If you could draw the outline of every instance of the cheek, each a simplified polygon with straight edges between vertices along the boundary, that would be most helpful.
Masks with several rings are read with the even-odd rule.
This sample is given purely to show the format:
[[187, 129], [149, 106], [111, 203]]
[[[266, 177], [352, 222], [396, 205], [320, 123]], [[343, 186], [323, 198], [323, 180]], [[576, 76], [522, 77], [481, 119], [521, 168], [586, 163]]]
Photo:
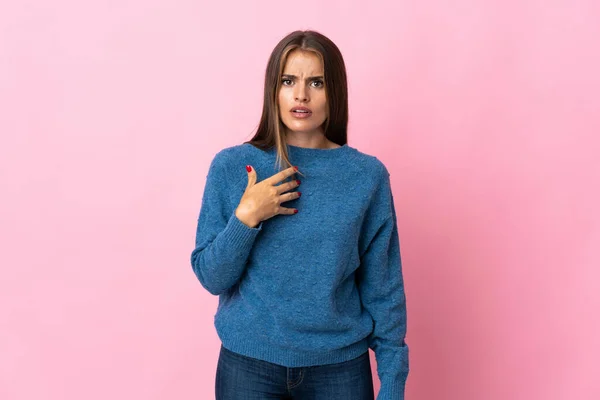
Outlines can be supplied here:
[[321, 109], [323, 113], [327, 115], [328, 113], [328, 106], [327, 102], [325, 98], [322, 99], [322, 104]]
[[327, 97], [325, 92], [320, 92], [318, 95], [317, 99], [321, 109], [325, 112], [326, 112], [328, 107], [327, 102]]
[[282, 87], [279, 92], [278, 97], [280, 101], [285, 101], [289, 99], [293, 94], [290, 89], [286, 87]]
[[285, 109], [285, 101], [284, 96], [280, 93], [277, 98], [277, 101], [279, 110], [279, 114], [282, 115], [282, 110]]

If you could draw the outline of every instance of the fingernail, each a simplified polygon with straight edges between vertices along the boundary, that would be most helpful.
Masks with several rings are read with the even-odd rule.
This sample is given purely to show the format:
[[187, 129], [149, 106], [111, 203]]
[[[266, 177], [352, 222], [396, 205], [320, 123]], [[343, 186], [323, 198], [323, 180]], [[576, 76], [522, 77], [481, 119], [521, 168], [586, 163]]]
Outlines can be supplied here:
[[246, 168], [247, 172], [251, 172], [252, 171], [252, 167], [250, 165], [246, 165]]
[[298, 169], [298, 167], [296, 166], [294, 166], [294, 170], [297, 171]]
[[298, 213], [298, 210], [296, 209], [295, 208], [294, 213]]

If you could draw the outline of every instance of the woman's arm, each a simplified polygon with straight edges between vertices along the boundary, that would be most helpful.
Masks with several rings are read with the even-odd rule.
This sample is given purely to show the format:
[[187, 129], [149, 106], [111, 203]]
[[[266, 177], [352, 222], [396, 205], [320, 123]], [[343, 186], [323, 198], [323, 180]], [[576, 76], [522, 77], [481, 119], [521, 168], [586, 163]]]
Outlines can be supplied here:
[[388, 173], [384, 166], [382, 176], [372, 201], [371, 214], [366, 220], [361, 243], [361, 266], [357, 269], [356, 280], [362, 303], [374, 320], [374, 329], [369, 338], [369, 347], [374, 351], [377, 362], [377, 371], [381, 384], [377, 400], [399, 400], [404, 399], [405, 384], [409, 370], [409, 350], [405, 340], [407, 324], [406, 302], [402, 272], [402, 267], [395, 209]]
[[227, 160], [225, 154], [221, 151], [215, 155], [210, 165], [204, 190], [197, 226], [195, 247], [191, 254], [191, 264], [194, 272], [203, 287], [214, 295], [219, 295], [234, 285], [240, 278], [245, 268], [253, 244], [262, 227], [262, 222], [254, 228], [249, 227], [239, 220], [235, 214], [235, 208], [231, 206], [229, 188], [226, 183], [231, 182], [227, 167]]

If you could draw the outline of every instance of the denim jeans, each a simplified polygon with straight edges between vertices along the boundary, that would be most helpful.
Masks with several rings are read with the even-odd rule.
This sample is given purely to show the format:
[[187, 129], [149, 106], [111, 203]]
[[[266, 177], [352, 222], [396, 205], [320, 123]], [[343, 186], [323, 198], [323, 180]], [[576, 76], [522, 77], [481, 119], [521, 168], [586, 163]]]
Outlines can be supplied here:
[[332, 364], [304, 367], [287, 367], [252, 358], [230, 351], [221, 345], [217, 368], [215, 387], [216, 400], [254, 400], [273, 399], [306, 400], [374, 400], [374, 392], [370, 360], [368, 351], [358, 357], [348, 361]]

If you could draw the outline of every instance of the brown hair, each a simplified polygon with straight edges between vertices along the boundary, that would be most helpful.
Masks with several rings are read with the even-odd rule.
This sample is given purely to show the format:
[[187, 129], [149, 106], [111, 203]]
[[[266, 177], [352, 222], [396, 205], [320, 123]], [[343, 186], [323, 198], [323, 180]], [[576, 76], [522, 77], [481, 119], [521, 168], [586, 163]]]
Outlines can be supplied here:
[[264, 94], [262, 115], [256, 133], [252, 139], [243, 143], [249, 143], [261, 149], [265, 150], [275, 147], [277, 152], [277, 164], [282, 169], [292, 166], [287, 153], [283, 124], [279, 117], [279, 110], [277, 97], [281, 84], [281, 78], [288, 54], [293, 50], [297, 49], [313, 52], [319, 56], [323, 65], [328, 111], [328, 116], [323, 125], [326, 138], [339, 145], [345, 145], [347, 141], [348, 103], [347, 76], [344, 62], [340, 50], [329, 38], [313, 30], [298, 30], [288, 34], [274, 48], [268, 61], [265, 75]]

